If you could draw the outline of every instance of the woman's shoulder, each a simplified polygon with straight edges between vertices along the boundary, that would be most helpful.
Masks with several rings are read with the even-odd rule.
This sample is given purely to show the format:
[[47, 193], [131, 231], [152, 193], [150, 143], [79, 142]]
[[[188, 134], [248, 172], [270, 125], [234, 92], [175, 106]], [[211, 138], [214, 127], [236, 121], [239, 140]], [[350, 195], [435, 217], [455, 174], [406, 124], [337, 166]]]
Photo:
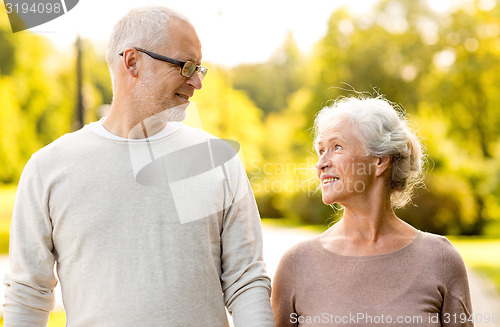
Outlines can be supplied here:
[[457, 269], [463, 267], [464, 265], [462, 257], [459, 252], [448, 239], [444, 236], [434, 234], [426, 232], [421, 232], [421, 246], [424, 248], [426, 252], [434, 254], [437, 260], [442, 264], [449, 267], [454, 267], [451, 269]]
[[292, 264], [297, 262], [297, 261], [301, 262], [308, 257], [314, 256], [314, 254], [317, 250], [319, 239], [319, 235], [299, 242], [294, 245], [287, 250], [283, 255], [281, 259], [282, 262], [287, 262]]
[[288, 251], [293, 252], [299, 254], [308, 253], [314, 249], [316, 249], [317, 245], [319, 241], [320, 235], [316, 235], [299, 242], [292, 246]]
[[459, 298], [463, 298], [463, 295], [468, 293], [468, 283], [467, 270], [464, 262], [459, 252], [446, 237], [423, 232], [424, 240], [426, 240], [430, 247], [435, 248], [429, 252], [435, 253], [435, 267], [439, 273], [440, 279], [444, 284], [447, 290]]
[[459, 253], [456, 249], [448, 239], [447, 237], [427, 232], [422, 232], [423, 231], [420, 232], [421, 236], [422, 245], [435, 250], [438, 248], [442, 251], [447, 254], [455, 253]]

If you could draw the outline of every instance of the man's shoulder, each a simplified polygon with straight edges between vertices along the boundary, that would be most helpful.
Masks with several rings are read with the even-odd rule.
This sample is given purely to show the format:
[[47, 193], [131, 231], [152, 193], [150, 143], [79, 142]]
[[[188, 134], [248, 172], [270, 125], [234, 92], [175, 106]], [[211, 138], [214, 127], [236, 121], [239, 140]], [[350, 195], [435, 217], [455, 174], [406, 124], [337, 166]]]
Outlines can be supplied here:
[[61, 136], [47, 145], [43, 147], [34, 153], [31, 157], [37, 158], [37, 160], [52, 159], [56, 156], [61, 155], [67, 154], [78, 148], [85, 143], [85, 140], [89, 138], [88, 132], [83, 128], [73, 132], [67, 133]]
[[223, 139], [213, 135], [201, 129], [196, 128], [184, 125], [183, 130], [184, 135], [181, 137], [186, 141], [191, 144], [206, 144], [210, 149], [214, 153], [221, 154], [223, 158], [227, 160], [235, 156], [240, 150], [240, 144], [236, 140], [228, 139]]
[[219, 139], [218, 137], [202, 129], [196, 128], [188, 125], [182, 124], [182, 133], [191, 137], [198, 138], [201, 140], [212, 139]]
[[54, 169], [55, 168], [60, 167], [61, 162], [67, 162], [68, 157], [78, 149], [82, 138], [82, 129], [74, 132], [68, 133], [61, 136], [47, 145], [34, 152], [26, 164], [23, 171], [23, 175], [28, 175], [33, 172], [41, 170], [45, 173]]

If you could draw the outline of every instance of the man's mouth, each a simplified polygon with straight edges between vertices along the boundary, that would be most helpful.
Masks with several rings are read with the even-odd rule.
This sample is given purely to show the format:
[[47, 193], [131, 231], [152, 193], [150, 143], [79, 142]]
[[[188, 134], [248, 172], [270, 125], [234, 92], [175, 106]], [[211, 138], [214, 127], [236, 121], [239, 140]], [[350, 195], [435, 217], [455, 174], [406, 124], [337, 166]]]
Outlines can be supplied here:
[[187, 100], [189, 100], [189, 97], [186, 95], [178, 93], [176, 93], [176, 95], [181, 97]]

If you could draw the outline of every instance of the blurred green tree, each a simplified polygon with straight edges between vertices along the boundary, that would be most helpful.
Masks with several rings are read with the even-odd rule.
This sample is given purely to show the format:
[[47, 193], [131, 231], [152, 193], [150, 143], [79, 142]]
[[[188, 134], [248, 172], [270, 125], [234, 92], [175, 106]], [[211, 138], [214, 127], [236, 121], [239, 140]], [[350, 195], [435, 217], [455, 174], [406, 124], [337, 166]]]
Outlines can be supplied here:
[[46, 139], [52, 139], [64, 132], [47, 123], [49, 114], [58, 109], [58, 118], [63, 119], [70, 112], [70, 108], [59, 105], [58, 98], [62, 93], [57, 78], [56, 68], [52, 66], [56, 54], [52, 50], [50, 46], [43, 38], [28, 32], [24, 33], [13, 34], [10, 30], [6, 16], [0, 16], [0, 44], [7, 44], [5, 54], [2, 47], [2, 55], [6, 56], [5, 62], [2, 63], [0, 109], [2, 116], [2, 128], [0, 128], [0, 183], [12, 183], [17, 181], [25, 163], [31, 155], [43, 145]]
[[[216, 66], [208, 65], [209, 69], [209, 74], [203, 82], [203, 92], [196, 92], [193, 98], [193, 102], [188, 110], [188, 117], [186, 124], [205, 130], [220, 138], [235, 140], [240, 143], [242, 159], [247, 159], [261, 160], [262, 156], [261, 146], [265, 140], [264, 130], [261, 122], [262, 116], [262, 111], [250, 100], [245, 92], [233, 89], [231, 85], [231, 74], [223, 69]], [[248, 163], [246, 169], [250, 169]]]
[[[26, 162], [35, 151], [67, 132], [71, 131], [75, 118], [76, 86], [74, 53], [61, 53], [44, 38], [28, 31], [12, 34], [6, 16], [0, 16], [0, 45], [2, 50], [0, 54], [0, 113], [2, 117], [0, 121], [0, 183], [16, 183]], [[88, 109], [87, 122], [97, 118], [97, 109], [100, 104], [111, 102], [111, 82], [104, 57], [97, 55], [89, 45], [84, 52], [84, 88], [85, 104]]]
[[[499, 7], [483, 9], [480, 2], [467, 3], [465, 8], [450, 14], [438, 14], [429, 10], [426, 1], [386, 0], [380, 2], [369, 16], [353, 17], [345, 8], [332, 13], [327, 34], [317, 45], [313, 54], [309, 82], [300, 92], [309, 95], [309, 100], [302, 108], [304, 124], [299, 128], [306, 130], [311, 127], [316, 113], [332, 99], [357, 93], [385, 94], [387, 98], [402, 105], [408, 113], [411, 121], [416, 121], [421, 136], [428, 149], [430, 158], [426, 181], [427, 189], [416, 191], [415, 206], [399, 211], [399, 215], [420, 229], [443, 233], [481, 234], [486, 223], [499, 216], [499, 161], [498, 124], [500, 119], [499, 104], [499, 48]], [[306, 157], [310, 148], [311, 138], [302, 133], [288, 150], [297, 153], [297, 146]], [[313, 207], [321, 204], [315, 198], [302, 196], [303, 200], [293, 202], [291, 206]], [[324, 222], [327, 215], [308, 214], [304, 219], [309, 221]]]
[[299, 50], [292, 33], [289, 31], [282, 46], [278, 48], [267, 62], [254, 64], [245, 64], [235, 67], [231, 70], [233, 78], [233, 87], [245, 91], [255, 104], [267, 114], [273, 112], [282, 112], [287, 106], [289, 97], [302, 86], [305, 84], [304, 77], [307, 66], [304, 62], [304, 59]]
[[[444, 160], [448, 161], [447, 171], [451, 173], [450, 179], [462, 181], [465, 186], [461, 190], [468, 189], [466, 196], [461, 192], [453, 191], [456, 203], [465, 202], [474, 209], [467, 214], [457, 213], [461, 219], [455, 219], [461, 233], [470, 234], [481, 234], [487, 222], [499, 217], [499, 164], [500, 158], [499, 145], [500, 101], [500, 43], [498, 38], [500, 34], [499, 7], [487, 8], [480, 2], [473, 2], [449, 15], [440, 26], [439, 35], [439, 51], [434, 54], [432, 75], [428, 80], [428, 100], [434, 103], [434, 115], [441, 114], [448, 123], [446, 137], [452, 139], [459, 149], [453, 156], [449, 156]], [[432, 153], [436, 158], [439, 153]]]

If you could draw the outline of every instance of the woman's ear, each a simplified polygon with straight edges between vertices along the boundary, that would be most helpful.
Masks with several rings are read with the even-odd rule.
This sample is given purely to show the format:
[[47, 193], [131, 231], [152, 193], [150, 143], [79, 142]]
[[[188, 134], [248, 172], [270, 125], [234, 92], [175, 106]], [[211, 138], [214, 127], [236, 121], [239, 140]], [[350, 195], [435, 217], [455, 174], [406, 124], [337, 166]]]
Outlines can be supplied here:
[[387, 155], [388, 156], [378, 157], [377, 157], [375, 174], [376, 174], [377, 177], [382, 175], [385, 171], [387, 171], [390, 166], [391, 161], [391, 157]]

